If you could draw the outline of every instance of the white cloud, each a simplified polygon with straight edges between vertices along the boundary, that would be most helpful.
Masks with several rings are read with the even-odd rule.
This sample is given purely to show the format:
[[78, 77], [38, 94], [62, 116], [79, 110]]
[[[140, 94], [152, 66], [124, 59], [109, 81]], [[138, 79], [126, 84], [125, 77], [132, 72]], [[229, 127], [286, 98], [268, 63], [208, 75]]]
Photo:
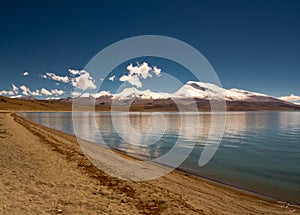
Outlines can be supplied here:
[[56, 89], [49, 90], [44, 88], [43, 88], [40, 90], [30, 91], [29, 89], [29, 93], [34, 96], [40, 96], [44, 95], [49, 96], [54, 95], [56, 96], [61, 95], [65, 93], [65, 91]]
[[100, 91], [99, 93], [91, 94], [92, 97], [97, 98], [101, 97], [102, 96], [112, 96], [112, 94], [108, 91]]
[[[94, 89], [96, 89], [95, 81], [94, 81], [93, 77], [91, 77], [90, 73], [84, 70], [80, 70], [76, 75], [78, 75], [78, 76], [71, 79], [71, 83], [73, 87], [76, 87], [81, 90]], [[75, 72], [71, 73], [74, 74]]]
[[277, 98], [285, 101], [286, 101], [295, 103], [300, 101], [300, 96], [297, 96], [293, 94], [288, 95], [290, 96], [284, 96]]
[[65, 83], [71, 82], [70, 81], [68, 76], [60, 76], [53, 73], [46, 73], [46, 74], [41, 77], [44, 77], [45, 79], [45, 76], [53, 80], [58, 81]]
[[[38, 90], [31, 91], [30, 88], [24, 85], [18, 87], [13, 84], [12, 85], [12, 90], [8, 91], [2, 90], [4, 91], [0, 91], [0, 95], [17, 95], [20, 90], [22, 95], [26, 96], [38, 96], [47, 95], [45, 96], [56, 95], [54, 96], [62, 95], [66, 92], [65, 91], [57, 89], [48, 90], [44, 88], [43, 88], [40, 90], [36, 89]], [[18, 95], [18, 96], [22, 96], [20, 95]]]
[[29, 72], [25, 71], [23, 74], [23, 76], [28, 76], [29, 74]]
[[39, 90], [31, 91], [29, 87], [27, 87], [24, 85], [23, 85], [19, 87], [22, 92], [23, 95], [28, 96], [30, 95], [35, 96], [41, 96], [40, 92]]
[[161, 74], [161, 69], [157, 68], [159, 67], [154, 66], [153, 69], [154, 72], [156, 76], [160, 76]]
[[70, 69], [68, 70], [71, 74], [75, 75], [79, 75], [77, 74], [83, 73], [86, 71], [84, 70], [76, 70]]
[[110, 81], [114, 81], [114, 80], [116, 76], [114, 75], [110, 77], [109, 78]]
[[145, 79], [148, 77], [152, 77], [152, 74], [151, 76], [150, 71], [153, 69], [148, 65], [149, 64], [145, 62], [144, 61], [142, 65], [133, 66], [131, 63], [128, 67], [127, 65], [127, 70], [128, 70], [130, 75], [136, 75], [140, 76]]
[[75, 91], [73, 92], [71, 92], [71, 94], [73, 97], [77, 97], [86, 98], [91, 97], [98, 98], [104, 96], [114, 96], [108, 91], [101, 91], [97, 93], [93, 94], [87, 93], [83, 93]]
[[51, 91], [52, 95], [61, 95], [65, 93], [63, 90], [53, 89]]
[[6, 91], [7, 90], [2, 90], [1, 92], [0, 90], [0, 95], [14, 95], [14, 92], [12, 90]]
[[24, 85], [23, 85], [21, 86], [20, 87], [21, 91], [22, 89], [22, 94], [26, 96], [30, 95], [30, 89]]
[[1, 92], [0, 90], [0, 95], [6, 95], [7, 93], [7, 91], [6, 90], [2, 90]]
[[136, 75], [132, 75], [128, 74], [130, 75], [123, 75], [122, 78], [121, 76], [119, 80], [122, 82], [128, 82], [130, 84], [139, 88], [142, 87], [142, 84], [138, 76]]
[[143, 62], [143, 64], [135, 66], [134, 66], [131, 64], [127, 66], [127, 69], [129, 73], [128, 75], [124, 75], [119, 78], [120, 81], [123, 82], [127, 82], [130, 84], [139, 88], [142, 87], [142, 82], [141, 84], [140, 78], [147, 79], [149, 76], [151, 79], [152, 75], [151, 72], [155, 74], [158, 78], [161, 74], [161, 69], [155, 66], [154, 67], [150, 67], [147, 62]]
[[81, 96], [81, 93], [76, 91], [74, 91], [70, 94], [74, 97], [78, 97]]
[[43, 88], [40, 90], [41, 94], [48, 96], [51, 96], [52, 94], [50, 91], [44, 88]]
[[18, 86], [17, 88], [13, 83], [12, 85], [12, 91], [16, 94], [18, 94], [19, 90]]
[[36, 91], [30, 91], [30, 94], [33, 96], [41, 96], [40, 91], [38, 90], [34, 90]]

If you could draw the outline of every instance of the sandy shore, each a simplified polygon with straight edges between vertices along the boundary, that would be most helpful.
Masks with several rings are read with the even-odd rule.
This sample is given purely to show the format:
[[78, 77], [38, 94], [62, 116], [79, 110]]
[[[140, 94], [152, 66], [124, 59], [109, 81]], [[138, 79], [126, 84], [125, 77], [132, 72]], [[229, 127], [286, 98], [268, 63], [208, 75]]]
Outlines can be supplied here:
[[84, 155], [79, 147], [75, 137], [41, 126], [26, 121], [9, 113], [0, 113], [0, 141], [1, 147], [0, 154], [0, 193], [0, 214], [300, 214], [300, 210], [298, 207], [265, 199], [245, 192], [226, 187], [210, 181], [175, 171], [163, 177], [151, 181], [141, 182], [124, 181], [110, 176], [97, 169]]

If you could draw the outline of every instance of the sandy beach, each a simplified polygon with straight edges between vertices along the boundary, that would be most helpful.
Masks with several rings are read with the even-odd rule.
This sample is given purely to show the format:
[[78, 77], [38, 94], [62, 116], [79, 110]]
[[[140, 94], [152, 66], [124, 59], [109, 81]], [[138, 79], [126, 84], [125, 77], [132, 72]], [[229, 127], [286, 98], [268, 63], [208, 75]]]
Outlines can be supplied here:
[[1, 147], [0, 176], [0, 214], [279, 214], [300, 214], [300, 208], [286, 203], [269, 200], [249, 193], [224, 186], [211, 181], [180, 172], [174, 171], [167, 175], [151, 181], [137, 182], [121, 180], [108, 175], [96, 168], [83, 153], [77, 142], [76, 137], [29, 122], [10, 113], [2, 112], [0, 116], [0, 141]]

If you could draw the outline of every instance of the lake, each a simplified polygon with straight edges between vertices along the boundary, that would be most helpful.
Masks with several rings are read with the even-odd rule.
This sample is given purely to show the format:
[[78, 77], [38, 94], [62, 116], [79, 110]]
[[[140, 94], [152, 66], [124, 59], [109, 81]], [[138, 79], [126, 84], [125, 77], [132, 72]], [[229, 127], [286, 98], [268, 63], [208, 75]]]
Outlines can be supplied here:
[[[75, 115], [82, 120], [83, 138], [101, 144], [105, 141], [109, 146], [146, 160], [158, 158], [170, 151], [178, 139], [182, 142], [180, 147], [193, 148], [190, 154], [178, 169], [232, 186], [279, 200], [300, 204], [300, 112], [293, 112], [275, 111], [273, 112], [227, 112], [226, 116], [227, 120], [224, 136], [216, 153], [206, 166], [200, 167], [198, 161], [210, 128], [211, 117], [209, 113], [189, 113], [185, 114], [171, 113], [163, 113], [156, 116], [149, 113], [95, 113], [95, 117], [98, 128], [91, 125], [91, 114], [85, 113]], [[29, 120], [70, 134], [74, 134], [72, 113], [22, 113], [18, 114]], [[130, 121], [133, 131], [129, 134], [126, 119]], [[199, 135], [195, 140], [195, 131], [200, 128]], [[113, 124], [113, 115], [117, 125]], [[184, 132], [182, 127], [184, 121]]]

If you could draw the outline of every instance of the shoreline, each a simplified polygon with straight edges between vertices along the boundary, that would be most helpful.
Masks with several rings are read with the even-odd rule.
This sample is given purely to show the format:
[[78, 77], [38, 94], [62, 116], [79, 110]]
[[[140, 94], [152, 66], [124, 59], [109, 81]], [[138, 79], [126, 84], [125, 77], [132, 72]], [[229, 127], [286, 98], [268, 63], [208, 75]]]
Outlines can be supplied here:
[[[195, 177], [200, 179], [201, 180], [206, 180], [210, 182], [215, 183], [218, 185], [227, 187], [230, 189], [232, 189], [262, 198], [266, 200], [268, 200], [276, 202], [281, 202], [285, 204], [287, 204], [291, 206], [300, 207], [300, 204], [292, 202], [291, 202], [278, 198], [264, 194], [245, 188], [241, 186], [237, 186], [214, 178], [207, 177], [202, 175], [198, 175], [194, 173], [184, 169], [180, 168], [176, 168], [172, 171], [175, 171], [179, 173], [184, 175], [188, 175], [191, 177]], [[110, 149], [113, 151], [118, 154], [122, 156], [124, 156], [130, 159], [134, 159], [144, 161], [140, 156], [139, 154], [130, 154], [118, 149]], [[63, 133], [64, 134], [76, 137], [74, 134], [65, 133], [65, 132], [58, 130], [33, 122], [23, 117], [16, 114], [14, 115], [23, 119], [22, 120], [26, 121], [35, 125], [44, 127], [48, 129]], [[48, 111], [35, 112], [35, 111], [29, 111], [30, 113], [34, 112], [34, 113], [44, 113], [42, 112], [48, 113]], [[254, 111], [257, 112], [274, 112], [277, 110], [266, 111], [262, 110], [264, 111]], [[109, 111], [98, 111], [99, 113], [103, 112], [108, 113], [112, 113]], [[73, 111], [58, 111], [60, 112], [66, 112], [70, 113]], [[241, 111], [228, 111], [232, 113], [236, 112], [238, 113]], [[56, 113], [57, 111], [49, 111], [49, 113]], [[162, 166], [164, 166], [163, 164], [157, 163], [153, 163]], [[15, 113], [23, 113], [21, 112], [27, 113], [23, 111], [20, 111]], [[91, 142], [89, 143], [96, 144], [98, 143]], [[144, 113], [150, 113], [148, 112], [141, 112]], [[135, 113], [135, 110], [131, 112]], [[202, 112], [206, 114], [208, 112]], [[88, 142], [90, 141], [82, 140]], [[119, 113], [117, 112], [112, 112], [115, 113]], [[199, 113], [203, 113], [201, 112], [196, 112]], [[166, 167], [168, 168], [168, 166], [165, 166]], [[291, 111], [286, 111], [289, 112]]]
[[[220, 186], [223, 186], [232, 190], [250, 195], [258, 198], [262, 198], [262, 200], [270, 201], [276, 203], [280, 202], [287, 205], [292, 206], [299, 207], [300, 209], [300, 204], [293, 203], [274, 197], [262, 194], [248, 189], [224, 182], [223, 181], [207, 177], [195, 174], [183, 169], [177, 168], [171, 171], [182, 175], [206, 181], [213, 184]], [[26, 118], [13, 113], [12, 116], [20, 118], [27, 123], [32, 124], [36, 126], [43, 127], [50, 130], [74, 137], [75, 138], [77, 137], [73, 134], [69, 134], [62, 131], [51, 128], [31, 121], [27, 119]], [[121, 150], [117, 149], [109, 149], [111, 150], [119, 155], [124, 156], [129, 159], [139, 160], [143, 161], [143, 159], [136, 157]], [[155, 163], [151, 162], [152, 163], [161, 166], [166, 167], [168, 167], [164, 165], [159, 163]], [[82, 141], [88, 142], [91, 144], [99, 144], [85, 140]], [[101, 112], [111, 112], [109, 111], [98, 111]], [[103, 147], [105, 146], [99, 145], [99, 147]], [[66, 112], [70, 112], [68, 111], [63, 111]], [[274, 111], [269, 111], [271, 112], [275, 111], [273, 110]]]
[[[147, 182], [136, 182], [136, 185], [131, 182], [119, 180], [106, 175], [91, 164], [80, 150], [77, 142], [74, 143], [76, 137], [29, 121], [19, 116], [13, 114], [9, 118], [13, 118], [15, 122], [23, 127], [34, 135], [39, 137], [48, 146], [52, 148], [52, 152], [67, 158], [67, 162], [76, 162], [83, 159], [85, 164], [81, 166], [86, 174], [92, 178], [96, 178], [105, 184], [115, 181], [126, 184], [130, 187], [134, 187], [139, 196], [142, 188], [146, 185], [148, 193], [153, 193], [152, 186], [156, 187], [160, 187], [159, 191], [153, 192], [168, 196], [165, 192], [174, 194], [173, 198], [167, 197], [165, 198], [179, 201], [183, 211], [200, 214], [213, 214], [211, 210], [215, 210], [215, 214], [220, 214], [226, 211], [230, 212], [234, 211], [240, 214], [247, 212], [259, 213], [264, 212], [271, 212], [275, 214], [292, 214], [299, 213], [299, 207], [296, 205], [291, 205], [287, 203], [271, 200], [243, 190], [215, 182], [208, 179], [178, 170], [173, 171], [167, 176]], [[171, 204], [166, 207], [160, 205], [166, 205], [167, 200], [162, 200], [163, 203], [155, 202], [159, 206], [151, 207], [145, 203], [142, 210], [141, 208], [138, 213], [147, 212], [146, 214], [151, 214], [151, 211], [166, 213], [176, 206]], [[216, 198], [227, 210], [223, 210], [217, 207], [212, 199], [205, 204], [201, 197], [204, 193], [212, 198]], [[128, 196], [132, 196], [129, 188], [122, 191]], [[178, 197], [178, 195], [184, 195], [187, 200], [183, 202]], [[213, 209], [209, 206], [213, 205], [218, 208]], [[192, 196], [189, 192], [195, 192]], [[5, 113], [6, 116], [12, 113]], [[165, 187], [164, 185], [170, 186], [170, 188]], [[206, 190], [203, 187], [210, 188]], [[128, 157], [128, 155], [120, 153]], [[230, 201], [233, 205], [229, 205]], [[187, 188], [194, 188], [190, 190]], [[196, 197], [199, 201], [195, 200]], [[248, 204], [246, 207], [244, 204]], [[200, 191], [199, 189], [204, 189]]]
[[[176, 172], [183, 175], [191, 177], [197, 178], [200, 180], [205, 180], [211, 183], [214, 183], [219, 186], [223, 186], [236, 191], [255, 196], [256, 197], [261, 198], [265, 200], [275, 202], [273, 203], [280, 202], [281, 202], [288, 205], [298, 207], [300, 208], [300, 204], [290, 202], [270, 196], [253, 191], [242, 187], [227, 183], [217, 179], [207, 177], [200, 175], [195, 174], [186, 170], [180, 168], [176, 168], [171, 172]], [[27, 123], [32, 124], [36, 126], [43, 127], [50, 130], [57, 132], [59, 132], [65, 135], [69, 135], [75, 138], [77, 137], [73, 134], [69, 134], [62, 131], [51, 128], [31, 121], [27, 119], [26, 118], [13, 113], [12, 116], [20, 118]], [[144, 161], [144, 160], [133, 155], [136, 155], [134, 154], [130, 154], [118, 149], [113, 149], [109, 149], [121, 156], [123, 156], [129, 159]], [[159, 163], [155, 163], [151, 162], [153, 164], [168, 168], [169, 167]], [[85, 140], [82, 141], [98, 145], [97, 143], [92, 142]], [[111, 112], [109, 111], [99, 111], [102, 112]], [[100, 148], [105, 146], [99, 145], [99, 146]], [[65, 111], [63, 112], [67, 112], [69, 111]], [[269, 111], [272, 112], [274, 111]]]

